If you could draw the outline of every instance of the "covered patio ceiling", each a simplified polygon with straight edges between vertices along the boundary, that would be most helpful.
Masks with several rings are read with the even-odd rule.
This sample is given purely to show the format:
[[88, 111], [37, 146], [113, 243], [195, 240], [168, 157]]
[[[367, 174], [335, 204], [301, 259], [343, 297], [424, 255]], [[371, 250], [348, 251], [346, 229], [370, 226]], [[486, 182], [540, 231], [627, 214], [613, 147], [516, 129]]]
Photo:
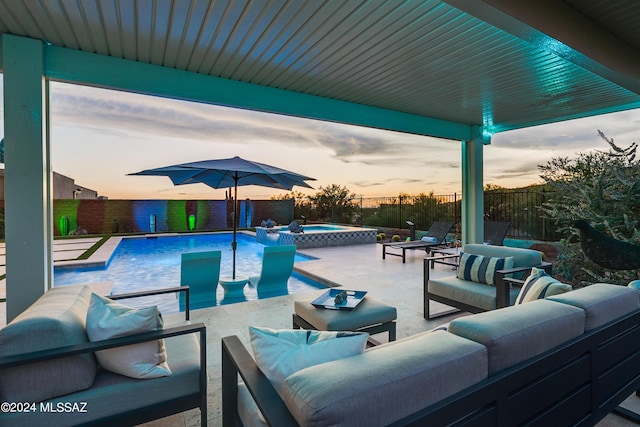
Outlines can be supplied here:
[[53, 261], [52, 250], [51, 163], [49, 133], [49, 92], [45, 80], [65, 82], [400, 131], [461, 141], [462, 203], [462, 243], [483, 242], [483, 147], [495, 132], [640, 107], [640, 3], [636, 0], [302, 0], [0, 0], [0, 67], [4, 81], [5, 198], [7, 281], [7, 317], [10, 321], [52, 286]]
[[[437, 0], [339, 1], [302, 0], [248, 1], [170, 0], [148, 1], [112, 0], [0, 0], [0, 32], [39, 39], [55, 46], [176, 69], [370, 107], [444, 121], [444, 128], [432, 131], [432, 135], [458, 139], [455, 124], [482, 126], [486, 134], [551, 122], [640, 107], [640, 4], [635, 0], [534, 0]], [[317, 118], [362, 124], [347, 108], [340, 119], [319, 114]], [[269, 110], [268, 106], [239, 101], [233, 106]], [[314, 112], [301, 111], [298, 115], [312, 117]], [[392, 122], [379, 127], [394, 128]], [[65, 80], [63, 74], [50, 78]], [[413, 131], [399, 125], [398, 130]], [[429, 134], [429, 129], [414, 132]]]

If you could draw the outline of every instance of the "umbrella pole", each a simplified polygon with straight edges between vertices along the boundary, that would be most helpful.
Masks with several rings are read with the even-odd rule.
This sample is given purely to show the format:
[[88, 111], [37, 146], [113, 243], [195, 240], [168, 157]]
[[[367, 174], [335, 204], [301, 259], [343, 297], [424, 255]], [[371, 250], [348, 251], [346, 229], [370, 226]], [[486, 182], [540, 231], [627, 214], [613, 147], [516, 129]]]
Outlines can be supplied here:
[[233, 227], [233, 236], [232, 247], [233, 255], [232, 260], [233, 258], [232, 267], [232, 279], [235, 280], [236, 276], [236, 252], [237, 244], [236, 237], [238, 210], [237, 188], [238, 186], [238, 175], [236, 171], [234, 178], [235, 183], [234, 196], [234, 204]]

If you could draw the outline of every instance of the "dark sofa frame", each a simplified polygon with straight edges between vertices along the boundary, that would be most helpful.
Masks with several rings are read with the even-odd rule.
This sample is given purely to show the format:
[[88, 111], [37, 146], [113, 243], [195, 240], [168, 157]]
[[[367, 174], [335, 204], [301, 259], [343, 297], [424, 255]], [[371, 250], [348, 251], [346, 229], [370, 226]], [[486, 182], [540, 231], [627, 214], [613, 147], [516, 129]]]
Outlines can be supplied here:
[[[452, 425], [465, 426], [565, 425], [592, 426], [601, 420], [640, 387], [640, 309], [605, 325], [588, 332], [573, 340], [497, 374], [475, 385], [394, 423], [394, 426]], [[297, 426], [296, 422], [279, 396], [257, 366], [249, 353], [236, 335], [222, 338], [222, 378], [223, 426], [242, 425], [238, 417], [237, 404], [238, 373], [242, 378], [269, 424], [273, 426]]]
[[[0, 369], [59, 358], [94, 352], [101, 350], [194, 333], [199, 334], [200, 348], [200, 359], [199, 392], [179, 398], [121, 413], [83, 424], [90, 426], [133, 426], [199, 407], [201, 416], [201, 427], [207, 427], [207, 384], [206, 361], [206, 326], [202, 323], [172, 327], [157, 331], [121, 337], [78, 345], [69, 346], [12, 356], [0, 357]], [[108, 296], [115, 300], [181, 292], [185, 293], [185, 320], [190, 320], [189, 299], [189, 286], [184, 286]]]

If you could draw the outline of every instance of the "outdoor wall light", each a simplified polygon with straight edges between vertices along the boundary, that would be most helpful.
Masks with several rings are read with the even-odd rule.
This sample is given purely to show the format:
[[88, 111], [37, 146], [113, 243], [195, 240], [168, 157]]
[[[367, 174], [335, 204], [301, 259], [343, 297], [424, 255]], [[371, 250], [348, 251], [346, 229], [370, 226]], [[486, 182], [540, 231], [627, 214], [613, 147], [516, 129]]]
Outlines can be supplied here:
[[406, 224], [410, 226], [414, 226], [415, 225], [412, 221], [408, 220], [407, 219]]

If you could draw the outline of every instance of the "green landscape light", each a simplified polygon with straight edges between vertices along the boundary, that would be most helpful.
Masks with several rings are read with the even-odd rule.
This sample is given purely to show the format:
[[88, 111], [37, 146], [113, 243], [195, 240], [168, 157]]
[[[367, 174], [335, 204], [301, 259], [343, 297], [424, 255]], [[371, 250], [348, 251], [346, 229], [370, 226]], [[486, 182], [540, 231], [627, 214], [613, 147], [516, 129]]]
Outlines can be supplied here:
[[59, 226], [60, 232], [62, 236], [67, 236], [69, 232], [70, 223], [69, 219], [66, 215], [62, 215], [59, 221]]
[[196, 217], [194, 214], [190, 214], [188, 217], [188, 221], [189, 231], [193, 231], [195, 229], [196, 221]]

